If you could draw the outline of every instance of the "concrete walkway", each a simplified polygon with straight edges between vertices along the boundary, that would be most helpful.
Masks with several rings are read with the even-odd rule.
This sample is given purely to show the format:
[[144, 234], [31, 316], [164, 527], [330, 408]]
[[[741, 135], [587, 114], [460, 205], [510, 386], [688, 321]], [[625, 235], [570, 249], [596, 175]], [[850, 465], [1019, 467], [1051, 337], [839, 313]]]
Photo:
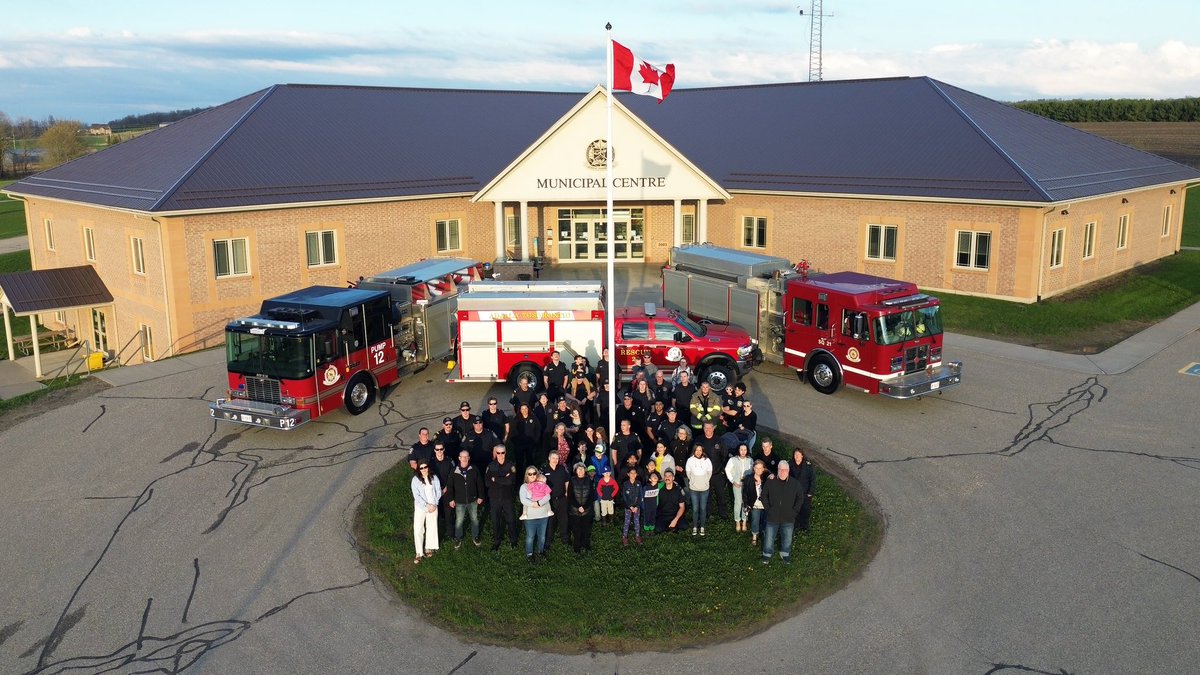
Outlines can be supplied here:
[[0, 239], [0, 254], [6, 254], [30, 249], [27, 235], [21, 235], [15, 237]]

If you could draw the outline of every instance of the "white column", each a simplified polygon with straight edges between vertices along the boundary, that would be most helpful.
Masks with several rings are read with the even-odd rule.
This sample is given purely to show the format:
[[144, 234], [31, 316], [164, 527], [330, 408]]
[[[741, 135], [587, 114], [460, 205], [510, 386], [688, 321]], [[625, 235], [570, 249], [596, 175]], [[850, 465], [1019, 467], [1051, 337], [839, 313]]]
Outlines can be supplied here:
[[4, 317], [3, 317], [7, 343], [7, 348], [10, 362], [16, 360], [11, 322], [8, 313], [8, 308], [5, 304], [0, 304], [0, 312], [3, 312]]
[[697, 202], [697, 212], [698, 242], [704, 243], [709, 241], [708, 234], [708, 228], [707, 199], [699, 199]]
[[33, 356], [35, 360], [35, 378], [39, 380], [42, 378], [39, 343], [37, 329], [36, 314], [30, 314], [29, 317], [31, 329]]
[[494, 204], [495, 251], [495, 257], [497, 261], [503, 262], [506, 254], [505, 247], [504, 217], [503, 210], [503, 202], [497, 200]]
[[682, 243], [682, 200], [677, 197], [674, 201], [674, 241], [673, 246], [680, 246]]
[[531, 257], [529, 253], [531, 245], [527, 220], [527, 201], [520, 201], [519, 206], [518, 220], [519, 226], [521, 255], [520, 259], [527, 262]]

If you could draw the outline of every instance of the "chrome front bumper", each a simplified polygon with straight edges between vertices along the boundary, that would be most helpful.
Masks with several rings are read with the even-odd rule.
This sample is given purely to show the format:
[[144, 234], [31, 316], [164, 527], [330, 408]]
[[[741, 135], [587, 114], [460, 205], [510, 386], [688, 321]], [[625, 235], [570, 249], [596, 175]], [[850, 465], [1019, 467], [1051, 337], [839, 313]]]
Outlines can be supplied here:
[[890, 398], [905, 399], [923, 396], [961, 383], [962, 365], [961, 361], [952, 361], [924, 370], [899, 376], [894, 379], [881, 381], [879, 387], [879, 394]]
[[222, 398], [209, 404], [210, 416], [214, 419], [240, 423], [259, 427], [289, 430], [299, 426], [311, 420], [310, 411], [295, 409], [287, 406], [253, 401]]

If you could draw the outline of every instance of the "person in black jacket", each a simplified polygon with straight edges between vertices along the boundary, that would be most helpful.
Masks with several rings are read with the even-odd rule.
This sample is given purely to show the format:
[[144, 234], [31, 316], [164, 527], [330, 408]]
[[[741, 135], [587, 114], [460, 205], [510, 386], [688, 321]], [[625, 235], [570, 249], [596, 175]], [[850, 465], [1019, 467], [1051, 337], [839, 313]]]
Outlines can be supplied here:
[[478, 466], [487, 466], [492, 459], [490, 452], [491, 448], [495, 447], [500, 441], [492, 432], [484, 428], [482, 420], [479, 416], [472, 416], [471, 423], [471, 429], [464, 434], [461, 448], [470, 452], [472, 463]]
[[571, 540], [576, 554], [591, 550], [591, 534], [593, 522], [593, 505], [596, 494], [592, 479], [586, 474], [586, 465], [581, 462], [574, 465], [574, 474], [569, 481], [567, 498]]
[[518, 463], [518, 467], [522, 469], [532, 463], [537, 450], [542, 445], [543, 428], [541, 423], [527, 403], [521, 403], [515, 416], [510, 424], [510, 430], [509, 443], [515, 455], [513, 459]]
[[776, 533], [780, 535], [780, 555], [785, 564], [790, 564], [790, 559], [795, 520], [799, 513], [803, 499], [799, 482], [790, 477], [790, 468], [787, 461], [779, 461], [775, 478], [769, 479], [762, 491], [761, 499], [765, 509], [766, 527], [762, 561], [765, 566], [773, 556]]
[[461, 444], [462, 438], [454, 428], [452, 417], [444, 417], [442, 424], [442, 428], [436, 432], [433, 439], [435, 443], [442, 443], [450, 457], [457, 457], [458, 453], [461, 448]]
[[489, 464], [485, 473], [485, 484], [487, 489], [493, 534], [493, 551], [498, 551], [507, 528], [510, 542], [515, 549], [517, 545], [517, 525], [514, 512], [514, 503], [517, 486], [518, 471], [513, 463], [506, 458], [506, 448], [501, 444], [496, 444], [492, 454], [497, 458]]
[[545, 539], [545, 549], [549, 549], [555, 538], [553, 533], [557, 532], [564, 545], [569, 544], [567, 509], [567, 493], [570, 474], [557, 453], [550, 453], [547, 458], [548, 466], [543, 472], [546, 478], [546, 483], [551, 489], [550, 506], [552, 512], [547, 525], [547, 533]]
[[442, 494], [439, 500], [439, 540], [448, 540], [452, 537], [454, 517], [453, 508], [449, 505], [451, 498], [449, 492], [451, 474], [454, 467], [454, 461], [447, 456], [444, 446], [435, 443], [434, 448], [434, 457], [428, 461], [433, 474], [437, 476], [442, 487]]
[[458, 454], [459, 461], [450, 475], [450, 507], [454, 510], [455, 516], [454, 534], [455, 548], [461, 547], [464, 533], [465, 520], [469, 517], [471, 521], [472, 537], [474, 545], [480, 546], [480, 529], [479, 508], [483, 504], [484, 486], [483, 478], [476, 467], [470, 463], [470, 453], [464, 450]]
[[795, 528], [803, 532], [808, 532], [810, 528], [813, 495], [815, 491], [815, 469], [811, 461], [805, 457], [803, 450], [796, 448], [794, 452], [792, 468], [793, 477], [799, 484], [803, 502], [795, 521]]

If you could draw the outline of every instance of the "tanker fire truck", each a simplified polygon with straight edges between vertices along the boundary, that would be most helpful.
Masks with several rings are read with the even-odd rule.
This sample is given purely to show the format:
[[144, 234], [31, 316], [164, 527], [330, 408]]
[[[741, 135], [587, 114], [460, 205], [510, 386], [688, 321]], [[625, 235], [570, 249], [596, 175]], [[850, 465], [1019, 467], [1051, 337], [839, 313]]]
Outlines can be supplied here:
[[[506, 381], [514, 386], [522, 376], [540, 383], [542, 370], [554, 350], [562, 351], [568, 366], [574, 354], [582, 354], [595, 365], [605, 344], [605, 321], [604, 290], [600, 282], [582, 281], [475, 281], [457, 298], [459, 342], [456, 365], [447, 379], [452, 382], [485, 382]], [[677, 312], [648, 303], [644, 306], [617, 308], [613, 318], [617, 338], [615, 351], [620, 381], [631, 380], [633, 367], [648, 353], [655, 365], [670, 376], [682, 358], [686, 358], [695, 372], [719, 390], [749, 372], [760, 356], [756, 343], [746, 331], [733, 327], [700, 324]]]
[[359, 281], [350, 288], [313, 286], [264, 301], [258, 315], [234, 320], [225, 327], [229, 396], [210, 404], [210, 417], [262, 427], [292, 429], [333, 410], [344, 408], [355, 416], [370, 408], [378, 390], [454, 352], [456, 298], [465, 285], [484, 276], [483, 266], [466, 259], [426, 260]]
[[792, 368], [819, 393], [832, 394], [843, 385], [869, 393], [903, 399], [933, 393], [961, 382], [962, 362], [943, 362], [943, 340], [939, 301], [934, 297], [920, 293], [914, 284], [855, 272], [808, 275], [806, 264], [793, 265], [785, 259], [701, 244], [672, 248], [671, 263], [663, 268], [663, 304], [692, 318], [741, 328], [758, 337], [765, 359]]

